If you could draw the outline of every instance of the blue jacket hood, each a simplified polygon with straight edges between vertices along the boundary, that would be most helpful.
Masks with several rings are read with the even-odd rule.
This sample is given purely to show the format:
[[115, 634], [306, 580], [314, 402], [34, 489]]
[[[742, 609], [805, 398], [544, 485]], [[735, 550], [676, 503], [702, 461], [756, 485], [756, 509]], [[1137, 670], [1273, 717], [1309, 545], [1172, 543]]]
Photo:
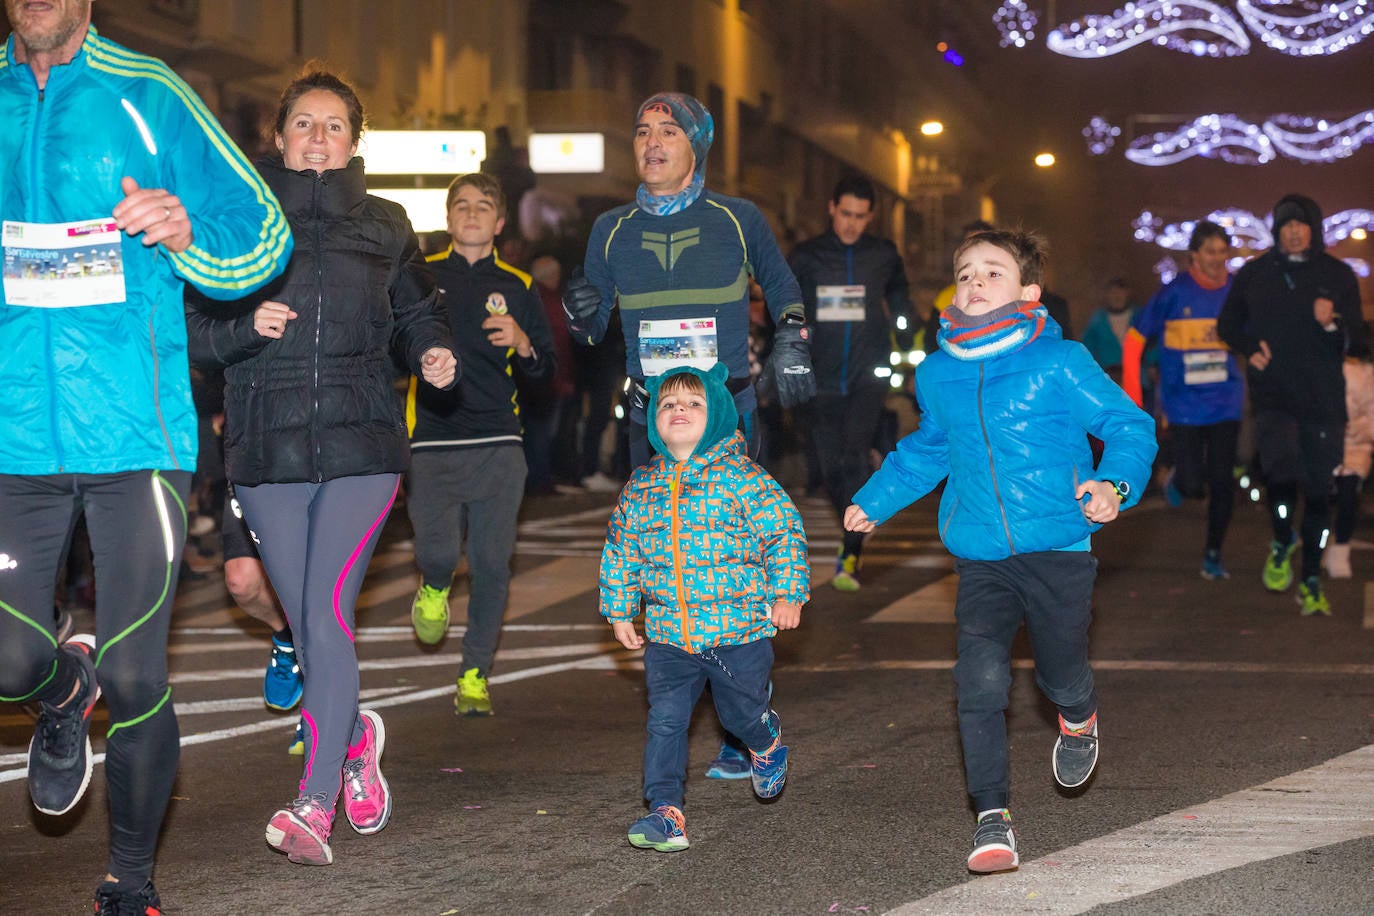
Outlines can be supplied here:
[[702, 370], [692, 367], [684, 367], [662, 375], [649, 378], [646, 383], [649, 399], [647, 418], [648, 438], [654, 449], [670, 463], [675, 460], [667, 450], [658, 432], [656, 422], [658, 395], [663, 381], [673, 375], [690, 374], [700, 379], [705, 390], [707, 406], [706, 427], [702, 438], [693, 451], [693, 456], [702, 455], [717, 443], [731, 436], [738, 427], [738, 413], [732, 396], [725, 385], [729, 370], [723, 363], [717, 362], [710, 370]]

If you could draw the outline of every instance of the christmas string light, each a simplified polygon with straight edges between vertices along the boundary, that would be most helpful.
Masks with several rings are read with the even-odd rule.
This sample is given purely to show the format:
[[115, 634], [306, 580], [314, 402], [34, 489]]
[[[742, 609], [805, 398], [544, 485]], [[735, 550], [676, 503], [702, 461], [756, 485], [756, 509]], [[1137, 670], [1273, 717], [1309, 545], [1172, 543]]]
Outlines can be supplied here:
[[1161, 132], [1133, 140], [1124, 154], [1128, 159], [1142, 165], [1165, 166], [1196, 156], [1219, 159], [1234, 164], [1264, 164], [1274, 160], [1278, 153], [1306, 162], [1327, 163], [1351, 156], [1358, 148], [1374, 139], [1374, 108], [1334, 123], [1319, 118], [1286, 114], [1274, 115], [1257, 125], [1232, 114], [1207, 114], [1170, 132]]
[[1163, 132], [1136, 139], [1125, 151], [1125, 157], [1139, 164], [1153, 166], [1169, 165], [1197, 156], [1216, 158], [1235, 164], [1264, 164], [1276, 158], [1271, 140], [1259, 127], [1233, 114], [1211, 114], [1199, 117], [1171, 132]]
[[1110, 151], [1121, 134], [1121, 128], [1112, 125], [1100, 116], [1094, 116], [1083, 130], [1081, 134], [1086, 138], [1089, 153], [1094, 156], [1103, 155]]
[[1141, 44], [1146, 43], [1197, 56], [1219, 57], [1244, 55], [1250, 50], [1250, 40], [1241, 24], [1229, 11], [1208, 0], [1147, 0], [1140, 3], [1131, 2], [1109, 15], [1089, 15], [1054, 29], [1047, 35], [1047, 46], [1056, 53], [1078, 58], [1099, 58], [1122, 52]]
[[[1236, 9], [1246, 24], [1270, 48], [1294, 56], [1326, 55], [1339, 53], [1374, 33], [1374, 5], [1368, 0], [1347, 0], [1340, 2], [1320, 0], [1237, 0]], [[1294, 10], [1295, 14], [1270, 10], [1276, 9]]]
[[[1273, 247], [1274, 243], [1268, 217], [1261, 217], [1249, 211], [1237, 208], [1229, 208], [1212, 212], [1203, 218], [1226, 228], [1236, 248], [1258, 253]], [[1193, 230], [1199, 221], [1189, 220], [1168, 224], [1146, 209], [1132, 221], [1133, 237], [1142, 242], [1152, 242], [1165, 250], [1186, 251]], [[1374, 211], [1356, 208], [1342, 211], [1323, 219], [1322, 234], [1325, 245], [1330, 247], [1348, 237], [1354, 230], [1374, 227]], [[1360, 277], [1370, 276], [1370, 265], [1362, 258], [1344, 258]], [[1229, 262], [1232, 270], [1237, 269], [1247, 258], [1237, 256]], [[1167, 283], [1164, 277], [1166, 259], [1155, 265], [1155, 271]]]
[[998, 43], [1003, 47], [1012, 47], [1022, 48], [1035, 39], [1034, 28], [1038, 22], [1038, 15], [1029, 9], [1024, 0], [1005, 0], [993, 15], [993, 21], [1001, 37]]

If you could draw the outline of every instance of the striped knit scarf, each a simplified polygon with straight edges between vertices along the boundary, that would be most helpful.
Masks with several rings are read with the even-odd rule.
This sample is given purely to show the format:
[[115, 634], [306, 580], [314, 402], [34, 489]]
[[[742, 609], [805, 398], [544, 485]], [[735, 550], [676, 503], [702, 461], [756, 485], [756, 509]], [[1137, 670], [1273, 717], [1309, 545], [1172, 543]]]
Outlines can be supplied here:
[[947, 307], [941, 315], [938, 336], [939, 346], [950, 355], [960, 360], [973, 361], [984, 360], [1009, 353], [1022, 347], [1036, 338], [1043, 330], [1048, 319], [1047, 309], [1041, 303], [1018, 300], [984, 314], [970, 317], [954, 306]]

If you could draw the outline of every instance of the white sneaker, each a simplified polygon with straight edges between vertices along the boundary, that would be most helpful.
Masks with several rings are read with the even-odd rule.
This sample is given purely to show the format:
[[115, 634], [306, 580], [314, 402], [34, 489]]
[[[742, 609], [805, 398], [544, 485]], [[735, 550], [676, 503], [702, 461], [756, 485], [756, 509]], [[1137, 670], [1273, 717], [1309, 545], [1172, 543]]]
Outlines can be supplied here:
[[599, 471], [580, 480], [581, 487], [590, 492], [619, 492], [623, 485]]
[[1331, 579], [1347, 579], [1352, 578], [1352, 569], [1350, 561], [1350, 553], [1351, 547], [1349, 543], [1343, 544], [1332, 542], [1327, 547], [1324, 554], [1322, 563]]

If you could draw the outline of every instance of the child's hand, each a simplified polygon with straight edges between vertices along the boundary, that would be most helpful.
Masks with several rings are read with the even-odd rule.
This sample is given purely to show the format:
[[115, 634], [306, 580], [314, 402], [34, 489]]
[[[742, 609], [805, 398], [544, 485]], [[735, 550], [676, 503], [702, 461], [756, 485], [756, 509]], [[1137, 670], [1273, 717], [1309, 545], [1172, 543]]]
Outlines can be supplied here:
[[770, 608], [770, 620], [779, 629], [791, 629], [799, 627], [802, 605], [779, 599]]
[[1121, 502], [1114, 487], [1106, 481], [1090, 480], [1079, 485], [1075, 492], [1075, 498], [1081, 501], [1085, 495], [1091, 497], [1083, 508], [1085, 516], [1092, 522], [1105, 523], [1114, 520], [1119, 514]]
[[637, 650], [644, 647], [644, 639], [636, 630], [632, 620], [618, 620], [612, 622], [613, 635], [624, 647], [630, 650]]
[[843, 518], [843, 526], [845, 530], [866, 533], [874, 531], [876, 526], [868, 517], [865, 511], [856, 504], [852, 504], [846, 508]]

